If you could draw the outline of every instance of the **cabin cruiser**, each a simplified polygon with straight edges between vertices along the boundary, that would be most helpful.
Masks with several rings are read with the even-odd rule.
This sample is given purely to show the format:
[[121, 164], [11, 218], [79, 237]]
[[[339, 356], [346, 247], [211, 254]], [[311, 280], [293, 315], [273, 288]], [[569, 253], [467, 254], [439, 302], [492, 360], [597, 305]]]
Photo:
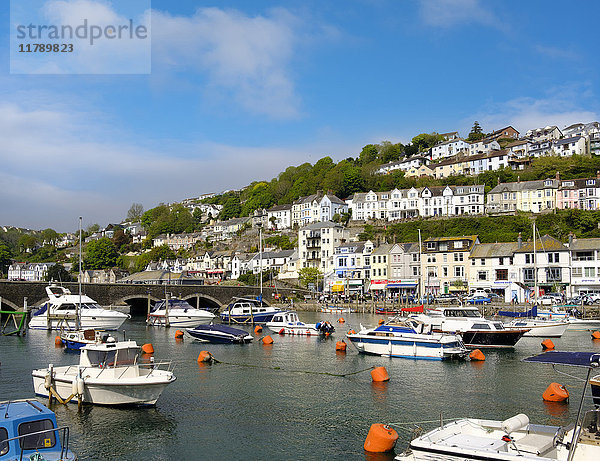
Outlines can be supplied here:
[[[418, 436], [411, 441], [407, 451], [396, 457], [396, 461], [467, 460], [540, 460], [579, 461], [600, 459], [600, 409], [596, 408], [583, 413], [581, 419], [578, 411], [576, 423], [566, 427], [531, 424], [528, 417], [521, 413], [503, 421], [468, 418], [458, 419]], [[526, 362], [583, 367], [587, 368], [588, 380], [591, 370], [599, 367], [600, 354], [591, 352], [560, 352], [552, 351], [525, 359]], [[585, 397], [586, 378], [581, 398], [580, 411]]]
[[498, 348], [513, 347], [517, 342], [530, 329], [506, 329], [501, 321], [485, 319], [475, 306], [446, 306], [436, 309], [429, 310], [426, 314], [417, 314], [412, 316], [430, 326], [432, 330], [436, 332], [460, 334], [465, 345], [469, 347], [493, 347]]
[[[50, 387], [64, 400], [73, 398], [74, 394], [80, 396], [83, 403], [106, 405], [154, 405], [167, 385], [175, 381], [170, 362], [160, 363], [153, 362], [143, 363], [139, 360], [140, 347], [132, 340], [116, 342], [112, 337], [105, 343], [85, 345], [81, 350], [79, 364], [55, 367], [51, 364], [46, 368], [33, 370], [32, 374], [35, 394], [48, 397]], [[166, 371], [160, 368], [167, 367]]]
[[53, 284], [45, 288], [49, 299], [49, 300], [40, 306], [32, 315], [29, 325], [29, 329], [54, 330], [97, 329], [116, 330], [131, 316], [121, 312], [102, 308], [98, 303], [86, 295], [82, 294], [72, 294], [67, 288]]
[[26, 399], [0, 402], [0, 447], [0, 458], [8, 460], [36, 459], [50, 461], [67, 461], [76, 460], [77, 456], [69, 449], [69, 428], [65, 426], [58, 427], [55, 413], [36, 400]]
[[375, 328], [364, 328], [361, 324], [361, 330], [357, 333], [348, 333], [347, 337], [357, 349], [361, 353], [392, 357], [443, 360], [455, 358], [464, 358], [468, 352], [460, 336], [452, 334], [433, 333], [428, 325], [415, 319], [397, 317]]
[[88, 329], [84, 330], [73, 330], [61, 331], [60, 335], [60, 339], [67, 349], [80, 349], [86, 345], [107, 342], [111, 337], [108, 332], [101, 330]]
[[272, 320], [266, 323], [266, 326], [272, 330], [277, 332], [282, 335], [286, 334], [293, 335], [307, 335], [305, 336], [331, 334], [335, 330], [331, 322], [321, 321], [315, 324], [307, 324], [300, 321], [298, 314], [294, 311], [284, 311], [278, 313], [273, 316]]
[[513, 320], [505, 324], [505, 329], [515, 329], [517, 330], [527, 328], [531, 329], [523, 336], [536, 337], [561, 337], [564, 333], [569, 325], [567, 321], [554, 320], [538, 317], [538, 308], [534, 305], [532, 308], [524, 312], [516, 311], [498, 311], [497, 315], [505, 317], [513, 318]]
[[194, 328], [190, 328], [185, 330], [189, 336], [199, 341], [224, 344], [239, 343], [241, 344], [251, 342], [254, 338], [244, 330], [220, 324], [211, 324], [207, 325], [199, 325]]
[[186, 301], [174, 298], [170, 298], [166, 301], [164, 300], [156, 303], [148, 316], [147, 325], [160, 326], [185, 327], [193, 328], [197, 325], [211, 323], [216, 316], [209, 311], [202, 309], [195, 308]]
[[221, 312], [220, 317], [223, 322], [244, 323], [265, 323], [271, 321], [273, 317], [276, 313], [281, 312], [281, 309], [276, 308], [266, 305], [261, 301], [255, 299], [245, 298], [236, 298], [227, 306], [225, 306], [223, 312]]

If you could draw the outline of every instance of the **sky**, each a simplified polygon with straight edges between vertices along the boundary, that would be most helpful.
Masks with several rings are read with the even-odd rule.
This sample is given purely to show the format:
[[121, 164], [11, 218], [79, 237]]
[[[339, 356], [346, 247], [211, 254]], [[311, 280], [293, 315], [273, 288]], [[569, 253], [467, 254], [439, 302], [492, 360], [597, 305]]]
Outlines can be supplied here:
[[[465, 138], [476, 119], [487, 132], [510, 125], [523, 133], [532, 128], [600, 120], [597, 23], [600, 2], [582, 1], [576, 7], [557, 1], [404, 0], [254, 1], [199, 2], [194, 0], [141, 0], [138, 10], [118, 11], [118, 2], [105, 0], [10, 0], [40, 4], [11, 14], [10, 2], [1, 2], [0, 18], [6, 26], [0, 32], [0, 225], [39, 229], [52, 228], [60, 232], [76, 231], [80, 215], [85, 225], [121, 222], [134, 202], [147, 209], [207, 193], [240, 188], [256, 180], [270, 180], [287, 167], [329, 156], [336, 161], [358, 154], [364, 145], [385, 140], [407, 143], [418, 133], [458, 131]], [[18, 65], [30, 57], [15, 51], [15, 17], [35, 11], [47, 21], [112, 20], [129, 16], [150, 29], [143, 50], [122, 39], [114, 49], [100, 42], [89, 55], [45, 56], [59, 64], [37, 63], [32, 71]]]

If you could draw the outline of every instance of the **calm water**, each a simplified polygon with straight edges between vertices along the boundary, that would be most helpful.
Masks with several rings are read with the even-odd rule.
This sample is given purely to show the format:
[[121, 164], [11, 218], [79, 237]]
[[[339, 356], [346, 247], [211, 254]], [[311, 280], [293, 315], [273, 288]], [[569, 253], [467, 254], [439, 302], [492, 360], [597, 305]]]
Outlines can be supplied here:
[[[244, 346], [203, 344], [186, 339], [182, 342], [174, 340], [174, 329], [146, 328], [143, 319], [128, 321], [123, 325], [128, 338], [154, 345], [156, 360], [173, 360], [177, 380], [164, 391], [155, 408], [121, 409], [87, 406], [79, 413], [76, 405], [54, 405], [60, 424], [70, 425], [72, 449], [83, 459], [161, 460], [166, 459], [366, 459], [362, 446], [371, 423], [404, 423], [439, 419], [441, 412], [446, 419], [465, 416], [504, 419], [524, 411], [534, 423], [561, 424], [572, 420], [576, 414], [580, 384], [573, 379], [558, 374], [549, 366], [520, 362], [523, 358], [541, 351], [541, 338], [523, 338], [512, 351], [485, 351], [486, 362], [438, 362], [391, 359], [359, 355], [349, 343], [347, 354], [335, 353], [335, 343], [349, 329], [376, 323], [379, 317], [359, 314], [345, 314], [346, 324], [335, 324], [338, 332], [328, 339], [273, 336], [275, 341], [271, 347], [258, 342]], [[53, 363], [57, 365], [77, 363], [78, 355], [54, 347], [54, 333], [30, 331], [25, 338], [0, 337], [0, 400], [33, 396], [31, 370]], [[589, 332], [568, 330], [562, 338], [553, 340], [559, 350], [600, 351], [600, 344], [592, 342]], [[571, 404], [546, 404], [540, 398], [548, 384], [554, 381], [566, 385], [573, 394]], [[382, 365], [387, 368], [392, 380], [385, 384], [373, 384], [368, 371], [346, 377], [337, 377], [303, 371], [344, 374]], [[201, 350], [208, 350], [218, 359], [232, 364], [197, 365], [196, 358]], [[307, 323], [323, 319], [334, 322], [338, 316], [303, 312], [301, 316]], [[409, 432], [396, 425], [400, 438], [396, 451], [403, 451], [409, 439]]]

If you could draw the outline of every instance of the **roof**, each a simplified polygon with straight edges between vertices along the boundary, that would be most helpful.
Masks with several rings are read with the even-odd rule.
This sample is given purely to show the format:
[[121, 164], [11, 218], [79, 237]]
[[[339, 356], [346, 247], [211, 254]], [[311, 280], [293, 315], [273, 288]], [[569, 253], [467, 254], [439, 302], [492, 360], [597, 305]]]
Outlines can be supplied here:
[[580, 239], [574, 238], [569, 247], [572, 250], [596, 250], [600, 248], [600, 238], [592, 238]]
[[442, 237], [431, 237], [427, 239], [424, 240], [424, 242], [432, 242], [436, 241], [438, 242], [463, 240], [468, 239], [474, 242], [478, 239], [478, 235], [469, 235], [468, 236], [464, 236]]
[[[536, 239], [535, 243], [536, 249], [535, 247], [536, 252], [555, 251], [568, 251], [568, 248], [560, 241], [555, 238], [550, 236], [546, 234], [540, 239]], [[533, 253], [534, 249], [534, 241], [523, 242], [522, 247], [515, 250], [515, 253]]]
[[572, 137], [556, 140], [553, 142], [557, 145], [559, 145], [568, 144], [574, 142], [578, 142], [581, 138], [582, 140], [582, 136], [576, 136]]
[[518, 242], [509, 242], [505, 243], [484, 243], [476, 245], [472, 249], [470, 257], [473, 258], [506, 257], [511, 257], [518, 248]]
[[[505, 192], [513, 192], [527, 190], [534, 190], [543, 189], [549, 187], [554, 188], [558, 188], [559, 181], [555, 179], [548, 179], [544, 180], [526, 181], [520, 182], [516, 182], [502, 183], [494, 187], [488, 194], [495, 194]], [[546, 186], [545, 183], [547, 181], [552, 181], [552, 186]]]
[[312, 223], [302, 227], [300, 230], [318, 230], [324, 228], [338, 228], [342, 229], [343, 227], [342, 225], [329, 221], [325, 221], [321, 222], [318, 222]]
[[291, 210], [292, 206], [291, 204], [285, 204], [281, 205], [275, 205], [268, 209], [267, 208], [267, 212], [273, 212], [278, 211]]
[[387, 255], [393, 247], [395, 245], [391, 244], [381, 244], [380, 246], [376, 247], [372, 253], [370, 254], [375, 255]]

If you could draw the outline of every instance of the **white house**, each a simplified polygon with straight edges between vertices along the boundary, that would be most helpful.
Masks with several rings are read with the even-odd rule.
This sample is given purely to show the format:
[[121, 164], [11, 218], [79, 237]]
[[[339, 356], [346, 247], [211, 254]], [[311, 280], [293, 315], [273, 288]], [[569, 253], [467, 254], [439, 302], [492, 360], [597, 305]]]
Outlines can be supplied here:
[[561, 138], [563, 134], [560, 129], [556, 126], [545, 126], [547, 127], [533, 129], [527, 131], [525, 137], [529, 138], [534, 141], [557, 140]]
[[317, 193], [306, 197], [301, 197], [292, 204], [292, 225], [297, 225], [301, 227], [311, 223], [331, 221], [334, 215], [344, 213], [348, 211], [348, 205], [337, 197], [330, 194], [324, 194], [319, 190]]
[[470, 144], [462, 139], [453, 138], [455, 139], [450, 139], [438, 144], [430, 149], [431, 155], [431, 159], [435, 160], [447, 158], [454, 156], [458, 154], [466, 154], [470, 152]]
[[286, 204], [284, 205], [276, 205], [272, 207], [267, 210], [267, 225], [271, 228], [277, 230], [287, 229], [291, 228], [292, 224], [292, 204]]

